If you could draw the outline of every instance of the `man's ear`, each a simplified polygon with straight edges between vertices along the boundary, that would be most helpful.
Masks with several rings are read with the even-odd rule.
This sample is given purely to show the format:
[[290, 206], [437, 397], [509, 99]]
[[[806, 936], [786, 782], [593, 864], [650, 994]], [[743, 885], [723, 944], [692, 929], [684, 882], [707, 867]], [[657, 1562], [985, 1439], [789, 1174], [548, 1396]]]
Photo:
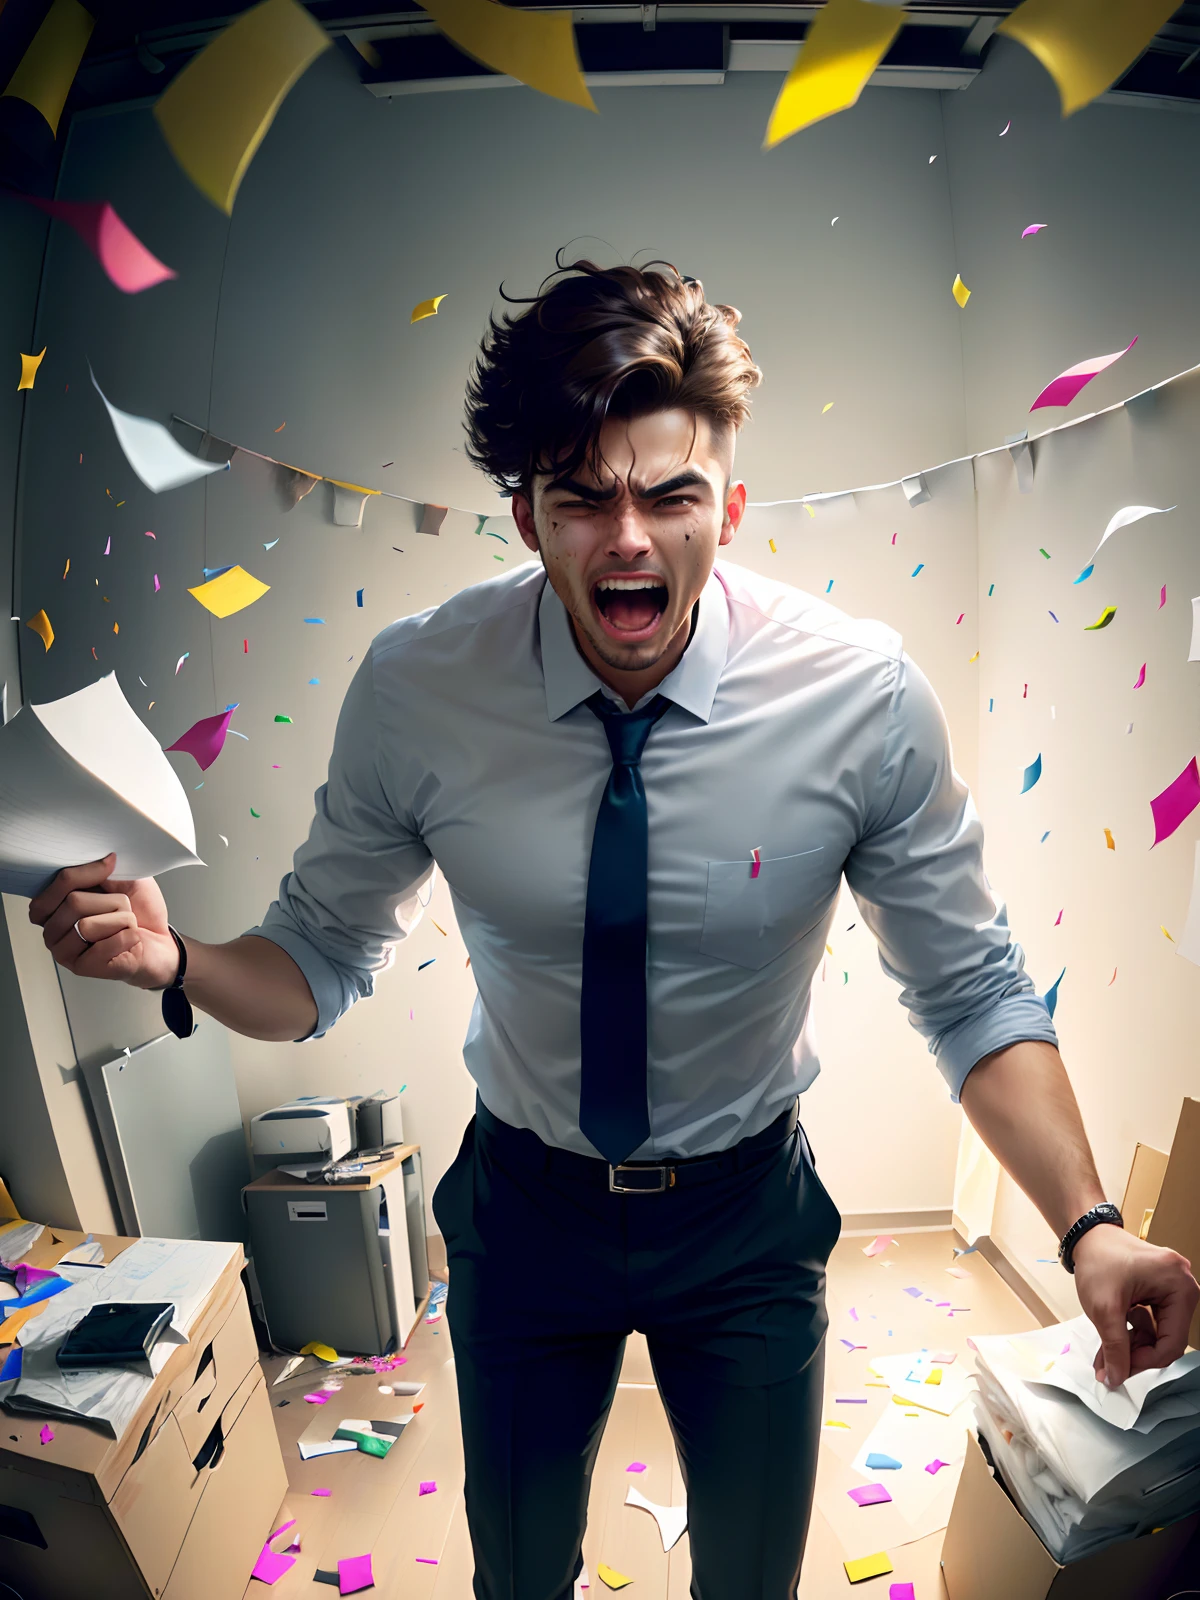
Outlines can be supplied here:
[[737, 482], [730, 485], [725, 495], [725, 512], [719, 542], [723, 546], [732, 540], [734, 533], [740, 525], [745, 512], [747, 501], [747, 492], [744, 482]]
[[523, 541], [530, 550], [538, 552], [540, 548], [536, 528], [531, 500], [529, 496], [522, 492], [514, 492], [512, 496], [512, 515]]

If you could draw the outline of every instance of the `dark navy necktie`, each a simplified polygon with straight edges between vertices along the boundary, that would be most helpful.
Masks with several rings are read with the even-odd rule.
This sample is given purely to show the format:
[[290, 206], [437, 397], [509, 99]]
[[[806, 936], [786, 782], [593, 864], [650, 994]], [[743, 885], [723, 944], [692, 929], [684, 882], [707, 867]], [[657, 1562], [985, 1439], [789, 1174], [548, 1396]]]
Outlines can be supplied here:
[[661, 695], [640, 710], [626, 714], [599, 692], [587, 702], [604, 726], [614, 763], [596, 819], [588, 879], [582, 969], [580, 1130], [613, 1166], [621, 1163], [649, 1137], [647, 1074], [647, 997], [646, 984], [648, 832], [646, 798], [639, 765], [651, 729], [671, 703]]

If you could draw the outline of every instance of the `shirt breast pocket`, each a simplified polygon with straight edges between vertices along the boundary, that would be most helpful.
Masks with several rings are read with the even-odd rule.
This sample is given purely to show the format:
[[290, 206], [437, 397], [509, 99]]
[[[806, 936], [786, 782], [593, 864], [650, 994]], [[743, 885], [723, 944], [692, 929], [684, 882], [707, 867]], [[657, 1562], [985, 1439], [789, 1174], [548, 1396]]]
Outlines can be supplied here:
[[700, 949], [703, 954], [755, 971], [771, 963], [815, 926], [829, 904], [822, 879], [826, 850], [821, 846], [806, 852], [761, 861], [758, 876], [752, 878], [752, 863], [746, 859], [734, 862], [710, 861]]

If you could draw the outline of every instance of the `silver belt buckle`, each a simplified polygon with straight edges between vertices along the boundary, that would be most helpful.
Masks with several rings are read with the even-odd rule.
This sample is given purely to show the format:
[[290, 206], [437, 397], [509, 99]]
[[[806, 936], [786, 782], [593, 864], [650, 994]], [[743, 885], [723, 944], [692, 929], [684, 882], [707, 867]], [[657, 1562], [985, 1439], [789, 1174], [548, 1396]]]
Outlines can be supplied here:
[[[622, 1165], [614, 1166], [610, 1164], [608, 1169], [609, 1185], [609, 1192], [625, 1194], [655, 1194], [665, 1192], [667, 1188], [674, 1185], [674, 1173], [668, 1165], [650, 1166], [634, 1166]], [[623, 1184], [618, 1181], [618, 1175], [624, 1172], [634, 1172], [658, 1175], [659, 1181], [656, 1187]]]

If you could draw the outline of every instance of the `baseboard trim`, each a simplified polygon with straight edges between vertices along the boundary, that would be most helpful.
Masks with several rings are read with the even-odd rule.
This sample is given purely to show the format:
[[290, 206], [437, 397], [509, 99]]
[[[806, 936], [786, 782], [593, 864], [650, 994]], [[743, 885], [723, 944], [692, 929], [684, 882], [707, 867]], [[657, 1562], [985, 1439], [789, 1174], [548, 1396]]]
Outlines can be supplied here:
[[[987, 1234], [976, 1239], [975, 1249], [1013, 1291], [1042, 1327], [1053, 1326], [1062, 1320], [1044, 1301], [1033, 1286]], [[956, 1231], [955, 1236], [965, 1245], [966, 1239]]]
[[925, 1210], [865, 1212], [843, 1214], [841, 1236], [865, 1233], [876, 1234], [882, 1232], [899, 1233], [925, 1231], [952, 1227], [952, 1212], [950, 1208]]

